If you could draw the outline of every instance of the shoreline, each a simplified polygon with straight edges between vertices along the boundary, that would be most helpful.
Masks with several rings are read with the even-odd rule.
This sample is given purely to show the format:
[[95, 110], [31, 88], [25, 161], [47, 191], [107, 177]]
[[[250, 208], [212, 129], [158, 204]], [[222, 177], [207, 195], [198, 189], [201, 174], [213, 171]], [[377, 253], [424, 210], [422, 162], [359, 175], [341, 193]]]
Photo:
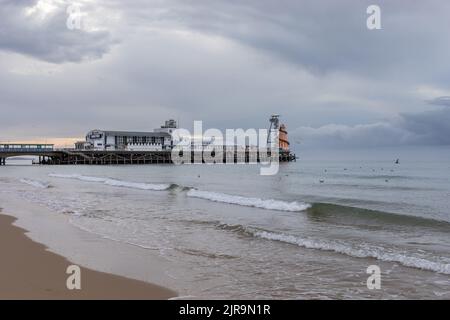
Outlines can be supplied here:
[[0, 299], [33, 299], [44, 300], [67, 299], [105, 299], [109, 300], [124, 299], [133, 299], [144, 300], [151, 299], [164, 300], [176, 297], [177, 293], [161, 286], [108, 273], [97, 271], [80, 266], [81, 272], [81, 290], [69, 290], [66, 286], [67, 279], [70, 275], [66, 273], [67, 267], [74, 264], [64, 257], [49, 251], [47, 247], [30, 239], [27, 235], [27, 230], [14, 225], [16, 218], [1, 212], [0, 217]]

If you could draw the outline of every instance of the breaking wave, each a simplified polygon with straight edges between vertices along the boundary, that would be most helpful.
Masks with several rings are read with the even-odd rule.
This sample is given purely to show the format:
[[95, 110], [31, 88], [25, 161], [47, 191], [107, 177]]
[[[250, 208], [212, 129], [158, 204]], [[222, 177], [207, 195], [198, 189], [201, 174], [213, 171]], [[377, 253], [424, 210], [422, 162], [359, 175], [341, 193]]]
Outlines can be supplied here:
[[306, 203], [300, 202], [289, 202], [278, 200], [270, 199], [250, 198], [246, 197], [214, 192], [197, 190], [198, 189], [192, 189], [188, 191], [187, 196], [197, 198], [199, 198], [216, 202], [232, 204], [250, 207], [253, 207], [271, 210], [296, 212], [299, 211], [304, 211], [311, 207], [311, 205]]
[[180, 186], [176, 184], [155, 184], [136, 182], [126, 181], [108, 178], [88, 176], [77, 174], [49, 174], [50, 177], [72, 179], [89, 182], [103, 183], [110, 186], [131, 188], [134, 189], [159, 191], [176, 190], [187, 191], [187, 196], [197, 198], [218, 202], [271, 210], [296, 212], [300, 211], [304, 211], [311, 207], [311, 205], [306, 203], [296, 201], [292, 202], [270, 199], [251, 198], [214, 192], [197, 190], [193, 188]]
[[336, 242], [330, 242], [319, 240], [298, 237], [296, 236], [264, 231], [253, 231], [253, 236], [264, 239], [277, 241], [297, 245], [309, 249], [316, 249], [326, 251], [331, 251], [347, 255], [352, 257], [363, 258], [374, 258], [378, 260], [398, 263], [404, 266], [446, 274], [450, 274], [450, 264], [448, 264], [432, 261], [422, 258], [409, 256], [399, 252], [388, 252], [384, 249], [371, 247], [353, 247], [349, 245]]
[[303, 237], [269, 231], [252, 226], [245, 226], [241, 224], [229, 224], [216, 221], [191, 220], [185, 222], [200, 224], [209, 225], [219, 230], [228, 231], [244, 237], [250, 237], [280, 242], [298, 246], [303, 248], [310, 249], [333, 252], [357, 258], [372, 258], [383, 261], [398, 263], [406, 267], [425, 270], [445, 274], [450, 274], [450, 264], [431, 260], [426, 258], [412, 256], [411, 253], [406, 253], [397, 249], [390, 249], [365, 243], [360, 243], [356, 244], [340, 242], [336, 240], [326, 240]]
[[153, 184], [137, 182], [125, 181], [107, 178], [96, 177], [79, 175], [80, 174], [49, 174], [50, 177], [70, 179], [74, 179], [82, 181], [102, 183], [110, 186], [130, 188], [135, 189], [146, 190], [161, 191], [170, 189], [173, 186], [169, 184]]
[[28, 179], [24, 178], [25, 179], [21, 179], [20, 182], [30, 185], [37, 188], [45, 189], [50, 188], [50, 184], [46, 182], [35, 180]]

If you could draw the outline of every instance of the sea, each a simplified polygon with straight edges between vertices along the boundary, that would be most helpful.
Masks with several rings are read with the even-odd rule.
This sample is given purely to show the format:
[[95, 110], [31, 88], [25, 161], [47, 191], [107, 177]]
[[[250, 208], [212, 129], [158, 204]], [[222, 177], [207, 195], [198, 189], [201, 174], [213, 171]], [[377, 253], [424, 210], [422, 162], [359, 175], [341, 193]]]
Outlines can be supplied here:
[[[102, 239], [130, 247], [140, 247], [141, 256], [148, 252], [177, 267], [167, 274], [173, 287], [184, 297], [203, 299], [450, 299], [450, 150], [439, 147], [422, 148], [346, 151], [301, 151], [296, 162], [281, 163], [278, 174], [270, 176], [260, 175], [260, 166], [255, 164], [170, 165], [64, 166], [31, 165], [25, 160], [8, 160], [7, 166], [0, 167], [0, 189], [3, 196], [16, 196], [22, 202], [45, 208], [53, 215], [42, 217], [41, 225], [53, 217], [64, 216], [71, 226]], [[380, 269], [380, 288], [369, 287], [371, 265]], [[144, 263], [130, 258], [127, 264]]]

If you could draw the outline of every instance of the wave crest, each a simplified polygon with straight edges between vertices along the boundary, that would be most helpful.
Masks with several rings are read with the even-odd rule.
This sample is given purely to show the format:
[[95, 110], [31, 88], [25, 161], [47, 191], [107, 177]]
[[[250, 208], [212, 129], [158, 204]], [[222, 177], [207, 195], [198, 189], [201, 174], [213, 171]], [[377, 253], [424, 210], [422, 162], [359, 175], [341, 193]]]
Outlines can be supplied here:
[[252, 198], [221, 193], [207, 191], [203, 191], [195, 189], [190, 189], [187, 194], [190, 197], [199, 198], [216, 202], [225, 203], [258, 208], [271, 210], [296, 212], [299, 211], [304, 211], [311, 207], [311, 205], [306, 203], [294, 201], [295, 202], [288, 202], [279, 200], [269, 199]]
[[137, 182], [125, 181], [114, 179], [97, 177], [78, 175], [80, 174], [49, 174], [50, 177], [70, 179], [74, 179], [82, 181], [102, 183], [110, 186], [131, 188], [133, 189], [148, 190], [159, 191], [168, 190], [172, 186], [169, 184], [153, 184]]
[[365, 248], [361, 247], [355, 248], [349, 245], [336, 242], [328, 242], [320, 240], [301, 238], [296, 236], [264, 231], [255, 231], [252, 235], [264, 239], [278, 241], [296, 245], [309, 249], [316, 249], [326, 251], [331, 251], [347, 255], [352, 257], [363, 258], [374, 258], [378, 260], [398, 263], [404, 266], [446, 274], [450, 274], [450, 264], [441, 263], [417, 257], [408, 256], [399, 252], [387, 252], [381, 249], [369, 247]]
[[24, 178], [25, 179], [21, 179], [20, 182], [30, 185], [34, 187], [40, 188], [42, 189], [46, 189], [51, 187], [49, 183], [42, 181], [28, 179]]

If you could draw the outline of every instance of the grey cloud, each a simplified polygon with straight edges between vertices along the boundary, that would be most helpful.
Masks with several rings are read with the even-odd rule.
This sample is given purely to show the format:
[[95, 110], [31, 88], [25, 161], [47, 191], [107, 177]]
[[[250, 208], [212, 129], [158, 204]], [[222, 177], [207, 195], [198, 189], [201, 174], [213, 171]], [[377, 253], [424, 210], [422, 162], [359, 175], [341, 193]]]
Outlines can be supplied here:
[[292, 131], [291, 135], [294, 141], [309, 147], [319, 146], [338, 147], [373, 147], [390, 146], [413, 145], [450, 145], [450, 110], [445, 109], [412, 114], [406, 113], [400, 115], [394, 119], [368, 124], [363, 124], [352, 126], [331, 124], [315, 128], [311, 127], [301, 127]]
[[305, 67], [314, 72], [321, 73], [340, 71], [351, 72], [373, 77], [379, 77], [388, 74], [406, 79], [410, 77], [434, 78], [449, 68], [449, 60], [443, 57], [450, 55], [450, 46], [448, 41], [442, 41], [441, 34], [450, 28], [450, 20], [447, 13], [450, 9], [450, 2], [443, 0], [433, 0], [426, 3], [417, 1], [403, 2], [377, 1], [382, 11], [382, 30], [370, 31], [366, 28], [366, 9], [374, 1], [330, 0], [323, 0], [319, 2], [311, 0], [297, 1], [247, 0], [231, 1], [209, 0], [200, 1], [171, 0], [163, 2], [141, 1], [136, 15], [152, 23], [166, 27], [177, 26], [224, 36], [272, 55], [298, 66]]
[[86, 59], [94, 59], [102, 57], [105, 53], [109, 51], [111, 45], [115, 42], [107, 31], [97, 31], [71, 30], [66, 27], [66, 22], [68, 16], [66, 10], [71, 2], [62, 2], [52, 3], [56, 8], [44, 19], [27, 15], [25, 9], [35, 6], [38, 0], [23, 0], [19, 1], [11, 0], [1, 2], [0, 11], [0, 49], [7, 51], [20, 53], [53, 63], [72, 62], [79, 62]]
[[450, 96], [441, 96], [443, 97], [438, 97], [431, 100], [428, 100], [427, 102], [432, 105], [443, 106], [450, 106]]

